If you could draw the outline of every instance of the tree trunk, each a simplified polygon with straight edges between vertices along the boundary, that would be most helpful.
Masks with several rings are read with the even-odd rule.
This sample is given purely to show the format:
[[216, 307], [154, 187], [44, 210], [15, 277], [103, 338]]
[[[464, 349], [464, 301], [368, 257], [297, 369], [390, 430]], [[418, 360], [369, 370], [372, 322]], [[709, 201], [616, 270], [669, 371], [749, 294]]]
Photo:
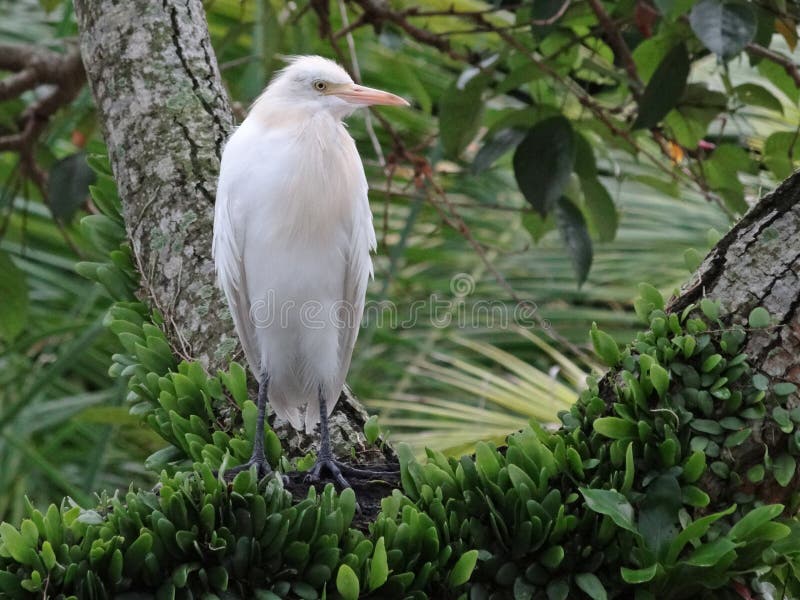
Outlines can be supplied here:
[[[126, 226], [147, 301], [162, 313], [175, 354], [182, 358], [199, 361], [211, 373], [241, 354], [224, 297], [216, 284], [211, 249], [213, 210], [220, 157], [225, 140], [234, 128], [234, 120], [210, 41], [201, 0], [125, 0], [74, 0], [83, 59], [105, 137], [124, 212]], [[351, 395], [344, 393], [331, 420], [331, 440], [338, 455], [364, 445], [363, 426], [367, 413]], [[293, 430], [287, 423], [272, 423], [290, 456], [304, 455], [313, 439]]]
[[[678, 312], [704, 298], [720, 301], [722, 309], [720, 317], [725, 327], [739, 325], [748, 330], [743, 350], [755, 370], [767, 376], [772, 385], [781, 382], [792, 382], [800, 389], [800, 170], [773, 192], [762, 198], [714, 248], [684, 288], [680, 296], [672, 301], [667, 310]], [[742, 474], [750, 467], [764, 462], [765, 451], [774, 458], [787, 450], [789, 435], [782, 432], [776, 421], [769, 417], [752, 423], [754, 435], [745, 443], [731, 450], [730, 460]], [[744, 483], [744, 489], [737, 487], [707, 471], [700, 485], [717, 504], [731, 504], [737, 492], [745, 491], [767, 502], [778, 502], [791, 506], [790, 498], [798, 489], [797, 470], [787, 487], [778, 486], [771, 477], [758, 484]], [[771, 326], [766, 328], [749, 328], [748, 319], [752, 309], [761, 306], [771, 314]], [[781, 400], [781, 406], [790, 409], [800, 406], [800, 394], [796, 392]]]

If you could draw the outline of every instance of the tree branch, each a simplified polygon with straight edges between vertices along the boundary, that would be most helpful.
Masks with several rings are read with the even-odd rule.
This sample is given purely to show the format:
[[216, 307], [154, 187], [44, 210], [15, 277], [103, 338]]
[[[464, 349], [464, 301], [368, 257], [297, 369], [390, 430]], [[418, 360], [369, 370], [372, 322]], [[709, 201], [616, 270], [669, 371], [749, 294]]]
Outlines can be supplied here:
[[637, 99], [640, 96], [643, 85], [637, 71], [636, 66], [631, 53], [619, 30], [606, 12], [600, 0], [588, 0], [590, 5], [606, 35], [609, 43], [614, 51], [615, 56], [620, 60], [631, 81], [630, 87], [633, 94]]
[[797, 66], [791, 58], [754, 43], [748, 43], [745, 47], [746, 51], [752, 55], [767, 59], [783, 67], [786, 72], [794, 81], [796, 86], [800, 89], [800, 71]]

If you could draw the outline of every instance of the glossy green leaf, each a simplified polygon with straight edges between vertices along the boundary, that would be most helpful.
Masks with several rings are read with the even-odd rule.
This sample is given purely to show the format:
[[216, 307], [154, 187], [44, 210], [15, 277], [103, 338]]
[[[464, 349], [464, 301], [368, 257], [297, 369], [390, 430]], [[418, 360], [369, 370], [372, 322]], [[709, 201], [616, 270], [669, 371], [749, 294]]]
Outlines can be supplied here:
[[618, 526], [634, 533], [638, 533], [636, 527], [633, 522], [633, 508], [624, 496], [615, 490], [610, 490], [583, 488], [579, 488], [579, 490], [586, 500], [587, 507], [595, 512], [609, 516]]
[[624, 567], [621, 568], [621, 574], [624, 581], [630, 584], [641, 584], [652, 580], [655, 576], [658, 569], [658, 564], [656, 563], [646, 568], [638, 569], [631, 569]]
[[369, 579], [369, 590], [372, 591], [382, 586], [388, 578], [389, 571], [385, 546], [384, 537], [380, 537], [376, 543], [370, 566]]
[[439, 106], [439, 133], [445, 155], [451, 158], [457, 158], [474, 138], [479, 129], [484, 108], [482, 97], [487, 81], [484, 75], [480, 74], [471, 78], [465, 83], [461, 83], [461, 77], [453, 83], [442, 95]]
[[734, 87], [734, 92], [737, 98], [743, 102], [750, 105], [768, 109], [776, 112], [783, 113], [783, 105], [768, 89], [760, 85], [752, 83], [744, 83]]
[[614, 367], [619, 363], [620, 357], [620, 353], [617, 344], [611, 336], [597, 328], [597, 324], [593, 321], [590, 333], [590, 337], [596, 354], [604, 361], [607, 366]]
[[584, 204], [590, 230], [595, 234], [600, 242], [610, 242], [615, 239], [619, 221], [617, 209], [607, 189], [599, 180], [592, 178], [581, 178], [581, 185], [584, 197]]
[[670, 544], [677, 534], [678, 512], [682, 508], [680, 487], [675, 477], [670, 475], [660, 475], [645, 488], [645, 497], [640, 506], [639, 510], [638, 529], [645, 543], [659, 558], [663, 558]]
[[769, 326], [771, 320], [769, 312], [762, 307], [758, 306], [753, 309], [750, 313], [748, 319], [749, 326], [752, 328], [763, 328]]
[[628, 420], [617, 417], [604, 417], [596, 419], [593, 423], [593, 427], [595, 431], [608, 438], [613, 439], [635, 438], [638, 434], [638, 430], [636, 424]]
[[346, 564], [341, 564], [338, 571], [336, 581], [336, 589], [344, 600], [358, 600], [360, 589], [359, 579], [351, 567]]
[[654, 127], [674, 108], [684, 92], [690, 68], [689, 56], [685, 45], [681, 43], [677, 45], [666, 55], [653, 74], [639, 102], [639, 111], [633, 129], [648, 129]]
[[519, 187], [528, 202], [542, 215], [548, 214], [555, 206], [569, 182], [573, 169], [576, 151], [572, 126], [566, 118], [558, 116], [540, 121], [530, 129], [514, 153], [513, 164], [515, 177]]
[[583, 215], [579, 209], [566, 197], [562, 196], [556, 202], [555, 210], [556, 224], [569, 254], [575, 275], [579, 286], [585, 282], [591, 266], [593, 255], [593, 247]]
[[461, 555], [451, 571], [448, 580], [450, 587], [456, 587], [461, 586], [469, 580], [474, 569], [478, 558], [478, 550], [471, 550]]
[[88, 166], [85, 152], [79, 152], [58, 161], [52, 166], [49, 174], [48, 197], [48, 204], [54, 217], [65, 222], [69, 221], [77, 210], [90, 198], [89, 186], [95, 182], [97, 174]]
[[795, 457], [783, 452], [774, 461], [773, 468], [773, 472], [776, 480], [780, 486], [785, 487], [791, 482], [795, 475], [796, 471], [796, 461]]
[[579, 573], [575, 575], [575, 581], [579, 588], [587, 594], [594, 600], [607, 600], [607, 593], [602, 583], [596, 575], [592, 573]]

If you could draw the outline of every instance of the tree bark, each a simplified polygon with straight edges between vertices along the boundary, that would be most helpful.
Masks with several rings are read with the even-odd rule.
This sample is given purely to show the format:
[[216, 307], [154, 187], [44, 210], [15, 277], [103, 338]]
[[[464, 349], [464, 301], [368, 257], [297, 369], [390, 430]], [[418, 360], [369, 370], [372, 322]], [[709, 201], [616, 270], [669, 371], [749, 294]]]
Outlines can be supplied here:
[[[767, 376], [773, 384], [785, 381], [793, 383], [800, 389], [800, 170], [771, 193], [761, 199], [713, 249], [683, 289], [681, 294], [670, 303], [668, 310], [678, 313], [691, 304], [706, 298], [721, 301], [720, 319], [726, 327], [738, 325], [746, 329], [747, 335], [743, 350], [754, 370]], [[764, 463], [765, 451], [774, 458], [787, 449], [788, 437], [771, 417], [750, 423], [754, 434], [748, 441], [730, 451], [728, 459], [743, 474], [752, 466]], [[798, 470], [786, 487], [778, 486], [772, 478], [765, 478], [759, 485], [744, 481], [744, 486], [735, 486], [707, 471], [700, 483], [715, 504], [730, 504], [738, 491], [752, 494], [766, 502], [791, 504], [790, 500], [798, 488]], [[771, 327], [754, 329], [748, 327], [748, 318], [752, 310], [760, 305], [772, 315]], [[781, 405], [788, 410], [800, 406], [800, 393], [796, 392], [782, 399]]]
[[[174, 352], [183, 359], [200, 361], [210, 373], [226, 367], [230, 360], [241, 356], [226, 302], [216, 283], [211, 250], [214, 202], [219, 163], [224, 143], [234, 127], [234, 119], [211, 44], [201, 0], [75, 0], [74, 5], [80, 31], [81, 50], [123, 206], [126, 227], [143, 285], [142, 296], [163, 315]], [[339, 456], [366, 444], [362, 429], [367, 415], [361, 405], [350, 395], [344, 392], [331, 419], [331, 440]], [[305, 454], [314, 439], [273, 420], [273, 426], [291, 457]]]

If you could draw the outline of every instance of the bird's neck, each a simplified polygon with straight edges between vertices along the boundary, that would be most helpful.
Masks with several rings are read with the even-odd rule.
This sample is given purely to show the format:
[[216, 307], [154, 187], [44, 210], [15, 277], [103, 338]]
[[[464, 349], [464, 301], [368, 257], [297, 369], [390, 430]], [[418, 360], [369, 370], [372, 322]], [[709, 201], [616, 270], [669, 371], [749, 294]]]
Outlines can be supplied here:
[[252, 105], [248, 118], [252, 118], [271, 130], [278, 128], [299, 131], [303, 130], [313, 121], [324, 121], [331, 125], [343, 126], [341, 117], [326, 110], [320, 110], [318, 106], [294, 102], [282, 101], [264, 94]]

